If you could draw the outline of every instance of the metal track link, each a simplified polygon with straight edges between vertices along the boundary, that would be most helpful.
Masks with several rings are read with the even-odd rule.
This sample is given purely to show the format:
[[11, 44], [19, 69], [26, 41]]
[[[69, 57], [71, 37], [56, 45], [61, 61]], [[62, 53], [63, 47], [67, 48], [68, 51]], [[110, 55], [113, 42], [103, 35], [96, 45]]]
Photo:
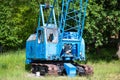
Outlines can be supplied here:
[[46, 64], [36, 63], [32, 63], [32, 70], [31, 70], [33, 73], [40, 72], [40, 75], [58, 75], [58, 66], [57, 66], [53, 64]]
[[[37, 63], [32, 63], [32, 70], [31, 68], [32, 73], [40, 72], [40, 75], [57, 75], [55, 76], [60, 75], [66, 75], [66, 73], [63, 63], [57, 63], [55, 64], [56, 63], [52, 64], [47, 63], [49, 64]], [[80, 64], [80, 65], [76, 63], [72, 63], [75, 67], [76, 65], [77, 71], [76, 70], [77, 74], [78, 75], [82, 76], [87, 75], [91, 75], [95, 72], [93, 72], [93, 67], [89, 66], [90, 65]]]
[[94, 68], [88, 65], [83, 64], [79, 65], [80, 64], [75, 64], [75, 65], [77, 68], [77, 74], [80, 75], [92, 75], [94, 73], [93, 69]]

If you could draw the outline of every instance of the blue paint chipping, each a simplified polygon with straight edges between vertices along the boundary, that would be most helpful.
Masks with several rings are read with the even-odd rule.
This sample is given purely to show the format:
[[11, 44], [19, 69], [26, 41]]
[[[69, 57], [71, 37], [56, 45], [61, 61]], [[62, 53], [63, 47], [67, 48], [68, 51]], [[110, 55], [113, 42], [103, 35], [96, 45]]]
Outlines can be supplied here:
[[[49, 5], [50, 13], [48, 18], [46, 22], [44, 18], [44, 11], [46, 11], [45, 8], [47, 8], [46, 3], [45, 5], [43, 4], [40, 5], [40, 11], [38, 21], [38, 26], [36, 30], [36, 33], [30, 35], [26, 42], [26, 64], [30, 64], [36, 60], [39, 61], [53, 61], [51, 62], [58, 61], [72, 61], [76, 60], [83, 61], [85, 60], [85, 44], [84, 40], [82, 36], [83, 34], [84, 24], [86, 13], [86, 9], [88, 0], [62, 0], [61, 13], [60, 11], [59, 17], [61, 19], [56, 19], [55, 14], [54, 7], [56, 3], [56, 0], [54, 0], [54, 1], [53, 5]], [[69, 63], [64, 63], [64, 67], [66, 71], [68, 76], [73, 77], [76, 75], [76, 68], [73, 64]], [[78, 1], [79, 5], [80, 5], [78, 10], [72, 6], [73, 8], [71, 9], [70, 5], [74, 5], [75, 2], [73, 1]], [[74, 22], [74, 24], [70, 25], [72, 24], [68, 23], [71, 20], [75, 21]], [[84, 1], [84, 6], [83, 4]], [[56, 21], [57, 20], [59, 21]]]

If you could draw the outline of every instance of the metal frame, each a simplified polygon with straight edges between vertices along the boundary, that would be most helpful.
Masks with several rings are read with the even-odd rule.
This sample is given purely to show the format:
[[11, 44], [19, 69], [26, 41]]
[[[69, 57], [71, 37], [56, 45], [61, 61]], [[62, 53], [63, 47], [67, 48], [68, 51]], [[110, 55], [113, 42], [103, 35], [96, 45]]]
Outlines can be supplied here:
[[[62, 33], [69, 31], [73, 29], [78, 30], [76, 32], [78, 33], [78, 37], [80, 40], [81, 42], [82, 38], [84, 26], [84, 24], [86, 13], [86, 9], [88, 1], [89, 0], [62, 0], [62, 6], [61, 17], [60, 24], [59, 24], [62, 35], [64, 34]], [[69, 25], [67, 22], [68, 21], [71, 19], [75, 21], [76, 26]], [[74, 6], [75, 1], [79, 2], [79, 6], [80, 8], [79, 9], [75, 9]], [[73, 4], [73, 10], [71, 11], [69, 10], [70, 6], [70, 4]], [[65, 30], [66, 25], [67, 26], [71, 27], [70, 28]], [[70, 16], [68, 15], [72, 13], [76, 15], [72, 16]], [[79, 14], [76, 14], [76, 12], [79, 12]], [[78, 18], [80, 19], [75, 19]]]
[[[54, 6], [49, 5], [51, 6], [48, 8], [52, 9], [50, 10], [50, 14], [47, 21], [46, 20], [46, 24], [45, 22], [43, 10], [46, 6], [47, 5], [40, 5], [40, 11], [38, 21], [38, 27], [43, 26], [45, 27], [49, 25], [47, 24], [50, 24], [50, 18], [53, 18], [54, 22], [53, 24], [57, 25], [56, 19], [55, 16]], [[42, 19], [42, 26], [40, 23], [40, 19]], [[52, 23], [51, 22], [51, 24], [52, 24]]]
[[[86, 9], [88, 0], [62, 0], [62, 5], [61, 18], [59, 26], [60, 28], [61, 36], [60, 36], [62, 40], [61, 42], [64, 44], [62, 45], [67, 44], [77, 44], [77, 51], [78, 53], [77, 52], [78, 57], [77, 55], [76, 59], [85, 60], [85, 46], [84, 39], [82, 37], [83, 34], [84, 24], [86, 13]], [[74, 8], [75, 7], [74, 2], [75, 4], [75, 1], [79, 2], [79, 7], [78, 9]], [[75, 25], [74, 26], [70, 24], [70, 22], [68, 21], [73, 20]], [[72, 3], [72, 7], [73, 9], [71, 10], [70, 8], [71, 6], [70, 6]], [[67, 27], [69, 27], [68, 29], [64, 29]], [[75, 35], [72, 36], [73, 32]], [[82, 52], [82, 56], [80, 55]], [[84, 59], [81, 58], [84, 57]], [[73, 14], [75, 15], [70, 15]], [[65, 37], [66, 36], [68, 37]], [[73, 38], [70, 38], [71, 37]]]

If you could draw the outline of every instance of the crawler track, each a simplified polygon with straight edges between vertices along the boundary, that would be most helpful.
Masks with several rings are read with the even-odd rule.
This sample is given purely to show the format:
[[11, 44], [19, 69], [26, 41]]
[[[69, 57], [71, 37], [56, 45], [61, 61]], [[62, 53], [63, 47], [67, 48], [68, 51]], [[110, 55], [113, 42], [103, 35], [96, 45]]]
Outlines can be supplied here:
[[[60, 63], [44, 63], [46, 64], [42, 63], [32, 63], [31, 65], [31, 69], [32, 73], [40, 72], [40, 75], [44, 75], [42, 76], [47, 75], [61, 75], [59, 76], [64, 75], [66, 75], [66, 73], [63, 63], [62, 62]], [[77, 75], [81, 75], [79, 76], [85, 75], [89, 75], [93, 74], [93, 68], [91, 66], [83, 64], [84, 65], [78, 65], [80, 64], [73, 63], [74, 67], [75, 65], [77, 69], [76, 73], [77, 71]]]

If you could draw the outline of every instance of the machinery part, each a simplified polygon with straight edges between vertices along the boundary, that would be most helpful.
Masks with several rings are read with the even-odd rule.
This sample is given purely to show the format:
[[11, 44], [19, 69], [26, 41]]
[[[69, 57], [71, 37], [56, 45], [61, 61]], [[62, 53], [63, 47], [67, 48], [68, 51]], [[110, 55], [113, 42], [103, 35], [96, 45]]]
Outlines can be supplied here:
[[52, 64], [45, 64], [48, 68], [48, 75], [58, 75], [58, 67], [56, 65]]
[[58, 67], [56, 65], [52, 64], [44, 64], [36, 63], [32, 63], [32, 70], [31, 70], [33, 73], [40, 72], [40, 75], [58, 75]]
[[72, 77], [76, 76], [76, 68], [73, 64], [69, 63], [64, 63], [64, 67], [66, 71], [67, 75], [67, 76]]
[[58, 68], [58, 75], [62, 75], [66, 74], [63, 64], [57, 64]]
[[32, 73], [40, 72], [40, 75], [45, 75], [48, 71], [48, 67], [46, 65], [35, 63], [30, 64], [32, 65], [32, 70], [31, 68]]
[[41, 76], [42, 75], [67, 75], [71, 77], [75, 76], [77, 74], [81, 76], [86, 75], [92, 75], [93, 73], [93, 68], [91, 66], [85, 65], [80, 65], [73, 62], [74, 63], [65, 63], [61, 62], [57, 62], [55, 63], [51, 64], [53, 63], [44, 63], [46, 64], [42, 63], [32, 63], [32, 70], [31, 68], [32, 73], [36, 74], [36, 72], [39, 72]]
[[81, 76], [84, 75], [85, 75], [85, 71], [83, 67], [79, 66], [75, 66], [77, 67], [77, 74]]
[[86, 75], [90, 75], [93, 74], [93, 68], [91, 66], [87, 65], [81, 65], [84, 67], [85, 73]]
[[95, 72], [93, 72], [93, 67], [83, 64], [83, 65], [76, 64], [77, 69], [77, 73], [80, 75], [91, 75]]

